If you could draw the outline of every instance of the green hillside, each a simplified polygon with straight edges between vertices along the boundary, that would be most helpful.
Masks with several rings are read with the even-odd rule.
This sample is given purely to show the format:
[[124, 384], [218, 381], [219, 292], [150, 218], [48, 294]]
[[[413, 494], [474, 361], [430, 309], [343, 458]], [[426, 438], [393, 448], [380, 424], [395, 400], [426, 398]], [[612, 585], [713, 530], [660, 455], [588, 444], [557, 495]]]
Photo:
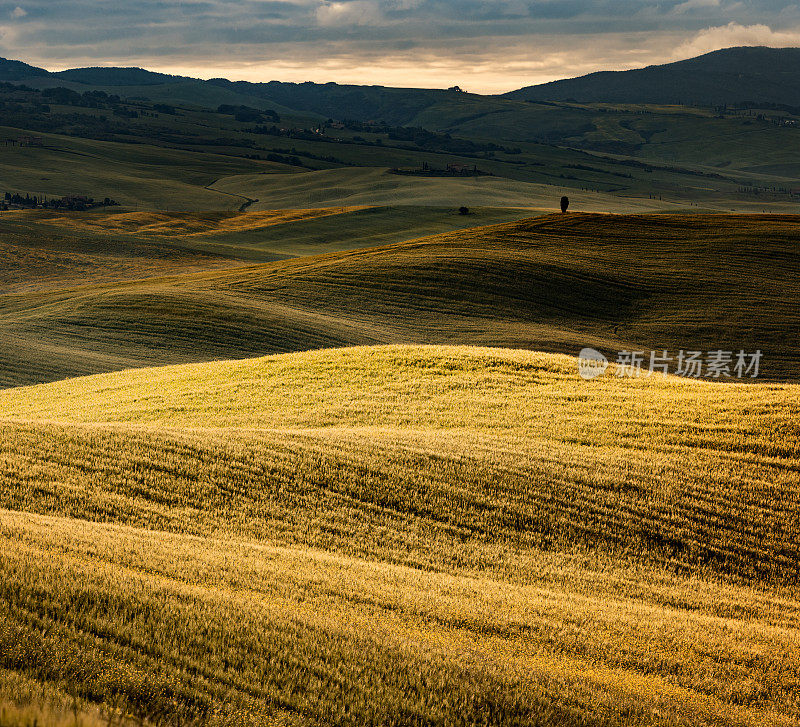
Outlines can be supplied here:
[[737, 47], [724, 49], [686, 60], [634, 70], [592, 73], [578, 78], [561, 80], [525, 88], [505, 94], [508, 99], [560, 101], [569, 99], [586, 102], [677, 104], [712, 106], [745, 102], [764, 102], [800, 106], [800, 83], [797, 76], [800, 71], [800, 48]]
[[[237, 209], [248, 199], [208, 189], [219, 177], [255, 171], [281, 171], [285, 166], [210, 153], [202, 154], [144, 144], [131, 144], [74, 138], [61, 135], [41, 134], [42, 147], [13, 145], [5, 147], [0, 162], [0, 191], [21, 192], [50, 197], [78, 194], [97, 198], [112, 197], [125, 206], [174, 210]], [[16, 138], [23, 133], [19, 130], [0, 126], [0, 136]]]

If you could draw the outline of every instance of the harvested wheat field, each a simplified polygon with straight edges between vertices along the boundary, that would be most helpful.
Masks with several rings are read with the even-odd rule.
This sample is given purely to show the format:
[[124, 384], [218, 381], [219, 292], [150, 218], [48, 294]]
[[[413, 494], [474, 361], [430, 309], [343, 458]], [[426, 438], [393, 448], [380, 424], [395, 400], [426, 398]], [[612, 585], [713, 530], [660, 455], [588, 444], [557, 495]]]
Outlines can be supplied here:
[[170, 236], [198, 236], [239, 232], [249, 232], [280, 224], [341, 214], [359, 210], [365, 207], [340, 207], [262, 211], [243, 214], [229, 211], [195, 212], [141, 211], [133, 212], [113, 212], [66, 215], [55, 212], [29, 211], [12, 214], [11, 221], [24, 221], [49, 224], [68, 229], [112, 234]]
[[800, 390], [796, 384], [721, 384], [670, 377], [619, 378], [611, 371], [590, 382], [579, 378], [573, 357], [493, 348], [377, 345], [119, 372], [0, 391], [0, 564], [0, 682], [7, 693], [14, 685], [39, 684], [47, 704], [80, 705], [85, 725], [111, 711], [157, 723], [344, 725], [795, 725], [800, 719]]

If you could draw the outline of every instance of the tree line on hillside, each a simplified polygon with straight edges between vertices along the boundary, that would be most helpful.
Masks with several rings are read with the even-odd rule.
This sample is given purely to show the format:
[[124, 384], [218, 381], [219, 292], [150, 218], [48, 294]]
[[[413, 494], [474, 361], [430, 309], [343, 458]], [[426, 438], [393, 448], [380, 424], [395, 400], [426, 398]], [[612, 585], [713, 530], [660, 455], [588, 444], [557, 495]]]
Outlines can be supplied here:
[[444, 168], [433, 167], [427, 162], [423, 162], [422, 166], [417, 168], [405, 168], [395, 167], [390, 170], [393, 174], [412, 176], [439, 177], [466, 177], [493, 176], [492, 172], [479, 169], [476, 165], [466, 165], [455, 162], [447, 164]]
[[[466, 139], [453, 137], [450, 133], [442, 133], [434, 132], [420, 126], [396, 126], [380, 122], [361, 122], [349, 119], [338, 121], [329, 118], [322, 128], [323, 134], [326, 128], [337, 129], [345, 129], [359, 132], [386, 135], [390, 141], [398, 141], [409, 142], [422, 149], [444, 151], [454, 153], [498, 152], [514, 155], [523, 153], [521, 148], [504, 146], [491, 142], [477, 142]], [[353, 139], [364, 140], [357, 137]]]
[[[508, 155], [521, 154], [521, 148], [452, 137], [449, 133], [436, 133], [420, 127], [399, 127], [385, 123], [363, 124], [355, 121], [339, 122], [332, 119], [306, 128], [280, 127], [281, 117], [274, 109], [259, 109], [246, 105], [223, 104], [212, 110], [191, 112], [198, 114], [220, 114], [231, 117], [238, 124], [254, 124], [244, 128], [230, 126], [231, 135], [222, 134], [211, 124], [200, 122], [195, 126], [172, 124], [168, 117], [187, 114], [171, 105], [125, 98], [97, 90], [80, 92], [64, 87], [38, 89], [10, 83], [0, 83], [0, 125], [42, 133], [50, 133], [108, 141], [132, 143], [153, 143], [191, 151], [207, 146], [218, 147], [220, 153], [253, 159], [262, 159], [302, 167], [301, 158], [346, 166], [354, 164], [333, 155], [305, 150], [277, 148], [270, 143], [259, 144], [256, 136], [270, 136], [317, 143], [420, 150], [480, 159], [493, 158], [496, 152]], [[339, 129], [369, 131], [370, 137], [334, 133]]]
[[19, 193], [5, 192], [0, 203], [0, 208], [4, 211], [15, 209], [53, 209], [69, 211], [83, 211], [98, 207], [117, 206], [119, 203], [109, 197], [99, 200], [82, 195], [70, 194], [61, 197], [49, 198], [44, 195], [38, 196], [27, 193], [23, 195]]
[[[0, 124], [17, 128], [104, 140], [116, 140], [117, 135], [131, 134], [130, 120], [142, 117], [157, 118], [161, 115], [176, 116], [177, 110], [171, 104], [135, 102], [98, 90], [87, 91], [82, 93], [63, 87], [36, 89], [23, 85], [0, 83]], [[105, 114], [99, 112], [111, 112], [111, 118]], [[76, 110], [71, 111], [59, 107]]]
[[242, 105], [235, 105], [223, 104], [218, 106], [217, 113], [233, 116], [235, 120], [241, 123], [261, 123], [268, 121], [279, 123], [281, 119], [277, 112], [271, 109], [258, 109]]

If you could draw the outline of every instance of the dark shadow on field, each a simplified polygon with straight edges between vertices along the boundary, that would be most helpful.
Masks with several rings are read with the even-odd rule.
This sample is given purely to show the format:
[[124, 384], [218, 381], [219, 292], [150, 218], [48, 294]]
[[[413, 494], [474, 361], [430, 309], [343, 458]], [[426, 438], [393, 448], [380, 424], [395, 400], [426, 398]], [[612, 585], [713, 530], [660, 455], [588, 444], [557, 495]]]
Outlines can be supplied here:
[[[570, 212], [453, 232], [403, 243], [192, 274], [58, 290], [7, 295], [0, 298], [3, 343], [0, 352], [0, 380], [4, 387], [126, 367], [251, 356], [329, 347], [379, 343], [446, 343], [534, 349], [573, 354], [588, 345], [614, 357], [619, 350], [762, 350], [761, 379], [793, 380], [800, 358], [797, 330], [800, 269], [797, 252], [800, 235], [797, 216], [743, 215], [605, 215]], [[378, 223], [385, 212], [363, 212], [350, 216], [347, 224]], [[302, 222], [311, 245], [315, 238], [312, 221]]]

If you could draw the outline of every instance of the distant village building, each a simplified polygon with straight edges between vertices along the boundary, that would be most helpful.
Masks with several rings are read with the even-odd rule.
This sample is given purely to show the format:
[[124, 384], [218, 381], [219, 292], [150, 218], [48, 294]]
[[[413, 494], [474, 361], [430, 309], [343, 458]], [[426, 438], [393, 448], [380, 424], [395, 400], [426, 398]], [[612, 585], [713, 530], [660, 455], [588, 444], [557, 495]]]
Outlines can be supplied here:
[[483, 173], [474, 165], [470, 165], [459, 163], [448, 163], [445, 170], [450, 174], [455, 175], [472, 176], [476, 176]]
[[43, 137], [29, 136], [26, 135], [14, 138], [6, 138], [2, 140], [3, 144], [7, 146], [36, 147], [42, 147], [44, 143]]
[[19, 146], [34, 147], [43, 147], [43, 138], [34, 136], [22, 136], [17, 138], [17, 142]]

